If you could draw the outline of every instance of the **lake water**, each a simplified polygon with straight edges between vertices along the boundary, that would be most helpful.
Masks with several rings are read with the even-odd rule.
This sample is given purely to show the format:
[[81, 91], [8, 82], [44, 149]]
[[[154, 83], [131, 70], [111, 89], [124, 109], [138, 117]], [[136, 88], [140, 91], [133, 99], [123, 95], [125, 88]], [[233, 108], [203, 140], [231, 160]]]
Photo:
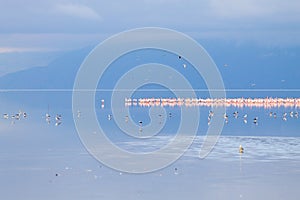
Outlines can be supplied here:
[[[229, 120], [224, 126], [216, 145], [208, 156], [203, 159], [198, 158], [208, 127], [208, 115], [211, 108], [200, 107], [200, 115], [199, 128], [191, 146], [186, 150], [185, 154], [176, 161], [160, 170], [149, 173], [139, 174], [131, 174], [109, 168], [89, 154], [80, 140], [74, 125], [71, 108], [51, 98], [49, 107], [47, 102], [41, 102], [41, 97], [32, 105], [27, 103], [23, 105], [3, 100], [1, 107], [2, 111], [11, 114], [15, 113], [22, 109], [28, 113], [27, 119], [16, 120], [12, 125], [12, 120], [0, 119], [0, 176], [1, 198], [9, 200], [14, 199], [134, 199], [256, 199], [298, 199], [300, 195], [299, 187], [300, 173], [300, 119], [289, 116], [290, 112], [299, 112], [298, 108], [286, 108], [282, 107], [269, 109], [259, 108], [240, 108], [230, 107], [226, 110]], [[131, 138], [122, 132], [115, 122], [115, 116], [107, 105], [104, 109], [97, 107], [96, 112], [100, 125], [108, 136], [118, 147], [134, 153], [142, 153], [155, 151], [170, 142], [179, 128], [181, 110], [177, 108], [167, 108], [161, 117], [165, 123], [164, 127], [155, 137], [148, 139]], [[143, 121], [142, 128], [154, 122], [160, 127], [159, 121], [150, 121], [149, 108], [130, 108], [131, 118], [138, 128], [139, 121]], [[62, 125], [54, 126], [54, 117], [49, 125], [45, 122], [45, 112], [50, 113], [53, 118], [56, 114], [62, 114]], [[238, 153], [239, 145], [244, 146], [244, 154]], [[277, 112], [277, 118], [270, 117], [270, 112]], [[143, 133], [136, 129], [135, 136], [139, 137]], [[80, 117], [84, 118], [87, 114], [82, 109]], [[239, 115], [236, 119], [232, 113], [239, 111]], [[287, 113], [287, 120], [282, 119], [283, 113]], [[258, 124], [253, 123], [254, 117], [258, 117]], [[242, 118], [247, 113], [247, 124]], [[35, 94], [31, 94], [28, 98], [34, 99]], [[123, 121], [126, 116], [121, 116]], [[119, 160], [117, 155], [114, 159]]]

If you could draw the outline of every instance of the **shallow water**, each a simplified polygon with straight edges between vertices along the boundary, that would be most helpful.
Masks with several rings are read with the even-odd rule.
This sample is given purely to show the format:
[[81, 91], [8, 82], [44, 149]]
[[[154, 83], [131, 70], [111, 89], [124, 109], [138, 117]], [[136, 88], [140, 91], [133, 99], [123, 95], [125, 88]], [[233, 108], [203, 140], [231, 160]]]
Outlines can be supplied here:
[[[0, 175], [1, 195], [3, 199], [118, 199], [155, 199], [159, 198], [172, 199], [181, 199], [185, 198], [194, 199], [298, 199], [299, 195], [300, 165], [300, 139], [296, 137], [272, 137], [222, 136], [212, 152], [204, 159], [198, 159], [199, 149], [204, 138], [200, 136], [196, 138], [193, 144], [182, 158], [171, 165], [159, 171], [139, 175], [120, 172], [109, 168], [92, 158], [78, 141], [73, 141], [72, 145], [64, 143], [49, 145], [53, 139], [70, 139], [75, 135], [63, 135], [52, 132], [52, 135], [47, 135], [47, 141], [41, 137], [35, 137], [36, 142], [43, 144], [30, 149], [30, 142], [24, 140], [24, 146], [19, 148], [17, 142], [14, 147], [2, 148], [0, 155]], [[158, 145], [169, 143], [171, 136], [164, 136], [143, 143], [133, 142], [118, 143], [121, 147], [148, 151]], [[246, 152], [242, 155], [238, 153], [238, 145], [242, 143]], [[2, 137], [2, 142], [7, 141], [9, 137]], [[21, 133], [12, 133], [16, 136]]]
[[[208, 127], [207, 118], [210, 108], [200, 108], [200, 116], [199, 129], [190, 147], [182, 157], [172, 164], [160, 170], [151, 173], [139, 174], [129, 174], [111, 169], [91, 156], [81, 142], [75, 128], [70, 107], [65, 107], [52, 99], [50, 106], [50, 113], [53, 117], [57, 113], [62, 114], [62, 123], [59, 127], [45, 123], [45, 113], [48, 112], [47, 103], [39, 103], [35, 106], [11, 105], [2, 104], [1, 111], [12, 114], [21, 108], [28, 113], [28, 117], [12, 124], [10, 120], [0, 119], [0, 176], [1, 198], [9, 200], [14, 199], [85, 199], [187, 199], [251, 199], [298, 199], [300, 195], [299, 187], [300, 183], [300, 119], [288, 116], [286, 121], [281, 119], [283, 112], [300, 111], [294, 108], [279, 108], [273, 109], [251, 108], [239, 108], [229, 107], [226, 111], [229, 116], [229, 123], [225, 124], [218, 142], [209, 155], [203, 159], [198, 158]], [[120, 148], [137, 153], [142, 153], [155, 151], [168, 144], [172, 139], [177, 131], [181, 113], [179, 108], [167, 108], [164, 117], [166, 125], [157, 136], [149, 139], [133, 139], [123, 134], [114, 122], [115, 116], [109, 121], [107, 116], [113, 112], [107, 107], [103, 109], [97, 108], [96, 113], [100, 124], [109, 138]], [[138, 125], [141, 119], [144, 127], [150, 123], [148, 108], [139, 109], [135, 108], [130, 110], [134, 123]], [[276, 119], [269, 116], [269, 112], [275, 112], [279, 115]], [[244, 154], [238, 154], [239, 144], [244, 147]], [[243, 123], [243, 116], [248, 113], [248, 123]], [[239, 110], [239, 116], [236, 120], [232, 113]], [[259, 121], [257, 125], [252, 122], [254, 117], [258, 117]], [[87, 114], [82, 109], [82, 119]], [[98, 134], [94, 130], [87, 134]], [[136, 136], [142, 135], [136, 130]]]

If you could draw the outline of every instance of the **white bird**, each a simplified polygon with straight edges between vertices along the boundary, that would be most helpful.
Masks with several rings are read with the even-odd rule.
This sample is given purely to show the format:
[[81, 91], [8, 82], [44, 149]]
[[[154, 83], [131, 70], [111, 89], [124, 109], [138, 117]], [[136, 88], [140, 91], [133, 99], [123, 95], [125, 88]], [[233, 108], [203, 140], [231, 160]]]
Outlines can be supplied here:
[[20, 120], [20, 114], [18, 112], [16, 115], [15, 113], [15, 118], [16, 120]]
[[105, 105], [104, 103], [104, 99], [102, 99], [101, 102], [101, 108], [103, 109]]
[[213, 117], [214, 116], [214, 112], [213, 111], [209, 111], [209, 117]]
[[237, 120], [238, 116], [238, 111], [235, 111], [233, 114], [235, 119], [236, 118]]
[[55, 126], [59, 126], [62, 122], [60, 121], [56, 121]]
[[57, 114], [55, 118], [56, 121], [55, 126], [58, 126], [63, 122], [61, 121], [62, 117], [60, 114]]
[[282, 119], [284, 120], [282, 121], [287, 121], [287, 114], [286, 111], [283, 115]]
[[228, 122], [228, 116], [225, 112], [224, 117], [226, 125]]
[[3, 113], [3, 118], [5, 119], [9, 119], [9, 115], [5, 113], [4, 115]]
[[243, 118], [244, 123], [246, 124], [247, 122], [247, 114], [245, 114]]
[[208, 117], [208, 125], [210, 125], [211, 121], [211, 117], [209, 115]]
[[273, 112], [270, 112], [269, 115], [269, 117], [272, 117], [273, 116]]
[[45, 118], [47, 123], [50, 124], [51, 118], [50, 114], [46, 113], [46, 118]]
[[61, 120], [61, 115], [57, 114], [55, 118], [56, 122], [57, 121]]
[[256, 125], [258, 125], [258, 117], [256, 117], [253, 119], [253, 123]]

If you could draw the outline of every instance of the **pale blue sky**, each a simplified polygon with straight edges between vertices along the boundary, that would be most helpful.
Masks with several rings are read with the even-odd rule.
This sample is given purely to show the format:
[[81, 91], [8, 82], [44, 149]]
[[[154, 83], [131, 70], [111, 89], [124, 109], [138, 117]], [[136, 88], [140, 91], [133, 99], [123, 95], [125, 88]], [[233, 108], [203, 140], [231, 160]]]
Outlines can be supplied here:
[[[300, 44], [300, 2], [296, 0], [287, 1], [275, 0], [186, 0], [153, 0], [105, 1], [91, 0], [87, 1], [81, 0], [45, 0], [41, 1], [29, 0], [25, 2], [20, 0], [2, 1], [0, 9], [0, 54], [3, 59], [0, 65], [0, 75], [35, 65], [45, 65], [53, 56], [53, 52], [70, 50], [96, 44], [115, 33], [133, 28], [148, 26], [156, 26], [174, 29], [185, 33], [196, 39], [228, 40], [237, 43], [254, 43], [260, 45], [266, 45], [287, 46]], [[14, 54], [19, 56], [21, 52], [26, 59], [21, 59], [17, 64], [8, 59]]]

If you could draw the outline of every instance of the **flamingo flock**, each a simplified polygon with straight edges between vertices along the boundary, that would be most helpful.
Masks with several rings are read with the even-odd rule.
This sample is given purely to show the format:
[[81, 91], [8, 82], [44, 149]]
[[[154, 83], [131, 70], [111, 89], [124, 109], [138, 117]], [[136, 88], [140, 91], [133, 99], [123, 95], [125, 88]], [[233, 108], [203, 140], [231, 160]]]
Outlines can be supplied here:
[[[216, 99], [212, 99], [208, 98], [204, 99], [198, 98], [143, 98], [137, 99], [125, 98], [125, 106], [128, 107], [136, 106], [141, 107], [180, 107], [184, 106], [189, 107], [195, 107], [199, 106], [208, 107], [217, 107], [217, 106], [242, 108], [247, 107], [251, 108], [254, 107], [262, 108], [266, 109], [277, 108], [281, 107], [295, 109], [300, 108], [300, 98], [272, 98], [269, 97], [265, 98], [236, 98]], [[288, 117], [298, 119], [299, 115], [298, 111], [291, 111], [289, 112], [284, 112], [281, 117], [283, 121], [287, 121]], [[214, 111], [209, 111], [208, 115], [207, 120], [208, 125], [210, 125], [214, 115]], [[245, 125], [248, 123], [248, 113], [242, 115], [242, 119]], [[269, 117], [276, 119], [279, 115], [275, 112], [270, 111]], [[238, 111], [234, 111], [232, 114], [233, 119], [238, 119], [240, 115]], [[226, 113], [224, 113], [223, 117], [226, 124], [228, 124], [230, 116]], [[252, 120], [253, 124], [258, 125], [259, 118], [255, 116]]]
[[200, 98], [141, 98], [137, 99], [125, 98], [125, 106], [128, 107], [132, 106], [147, 107], [161, 106], [162, 107], [179, 107], [183, 106], [190, 107], [202, 106], [207, 107], [217, 106], [228, 107], [236, 107], [240, 108], [247, 107], [261, 107], [265, 108], [284, 107], [291, 107], [300, 108], [300, 98], [272, 98], [269, 97], [265, 98], [226, 98], [216, 99], [206, 98], [207, 99]]

